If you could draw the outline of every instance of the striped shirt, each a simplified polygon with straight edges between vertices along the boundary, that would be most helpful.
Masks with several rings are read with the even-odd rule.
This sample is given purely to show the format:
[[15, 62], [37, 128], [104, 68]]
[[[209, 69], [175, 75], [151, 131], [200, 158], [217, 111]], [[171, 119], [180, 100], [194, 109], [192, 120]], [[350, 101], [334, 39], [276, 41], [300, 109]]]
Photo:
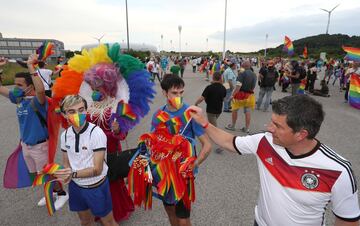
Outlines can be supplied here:
[[[94, 152], [101, 151], [106, 151], [107, 138], [105, 134], [102, 129], [87, 121], [84, 127], [78, 134], [74, 131], [73, 127], [70, 127], [63, 132], [61, 136], [61, 150], [67, 153], [70, 164], [73, 171], [78, 171], [87, 168], [94, 167]], [[83, 178], [72, 178], [73, 181], [80, 186], [85, 186], [94, 184], [98, 182], [106, 176], [107, 174], [108, 167], [105, 162], [106, 154], [103, 164], [103, 169], [101, 174], [97, 176], [93, 177]]]

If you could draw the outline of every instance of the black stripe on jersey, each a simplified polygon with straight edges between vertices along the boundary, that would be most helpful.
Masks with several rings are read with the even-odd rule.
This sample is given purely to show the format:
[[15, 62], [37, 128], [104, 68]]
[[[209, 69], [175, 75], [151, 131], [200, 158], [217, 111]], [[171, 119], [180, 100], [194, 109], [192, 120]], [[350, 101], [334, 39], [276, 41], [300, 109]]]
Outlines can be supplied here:
[[238, 153], [238, 154], [242, 155], [243, 154], [239, 151], [241, 150], [238, 150], [238, 147], [237, 149], [235, 141], [237, 137], [238, 136], [234, 136], [233, 139], [233, 144], [234, 148]]
[[355, 222], [359, 220], [360, 220], [360, 214], [358, 217], [352, 218], [345, 218], [337, 216], [334, 212], [332, 213], [338, 218], [344, 221], [349, 222]]
[[106, 151], [106, 147], [100, 147], [102, 148], [93, 149], [93, 152], [102, 151]]
[[324, 155], [338, 163], [345, 168], [349, 175], [352, 187], [353, 194], [354, 193], [357, 191], [357, 187], [355, 179], [354, 179], [352, 171], [349, 165], [338, 159], [338, 158], [334, 156], [325, 149], [323, 145], [321, 145], [321, 147], [319, 149]]
[[348, 168], [350, 170], [348, 170], [350, 177], [353, 182], [355, 188], [355, 192], [357, 190], [357, 186], [356, 177], [355, 179], [354, 174], [351, 167], [351, 163], [348, 161], [344, 159], [335, 152], [330, 148], [327, 146], [323, 144], [322, 145], [322, 146], [324, 149], [325, 150], [334, 157], [345, 164]]

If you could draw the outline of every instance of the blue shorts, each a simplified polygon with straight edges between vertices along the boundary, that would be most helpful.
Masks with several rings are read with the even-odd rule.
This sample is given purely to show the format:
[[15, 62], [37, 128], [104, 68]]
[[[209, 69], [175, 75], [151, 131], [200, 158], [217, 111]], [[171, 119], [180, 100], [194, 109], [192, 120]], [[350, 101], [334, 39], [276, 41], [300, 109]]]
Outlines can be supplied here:
[[97, 187], [93, 188], [83, 188], [77, 185], [75, 182], [71, 181], [69, 184], [69, 204], [70, 210], [75, 212], [84, 211], [90, 209], [91, 213], [95, 216], [102, 218], [109, 214], [112, 210], [112, 204], [110, 191], [109, 182], [107, 178], [102, 184]]

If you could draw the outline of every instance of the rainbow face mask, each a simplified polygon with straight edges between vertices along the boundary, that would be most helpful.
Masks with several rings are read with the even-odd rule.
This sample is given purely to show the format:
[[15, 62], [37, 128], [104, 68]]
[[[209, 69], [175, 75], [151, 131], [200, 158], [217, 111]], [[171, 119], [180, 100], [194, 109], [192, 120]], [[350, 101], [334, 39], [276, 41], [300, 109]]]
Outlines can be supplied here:
[[68, 119], [73, 126], [78, 128], [84, 125], [86, 121], [86, 114], [84, 113], [74, 113], [76, 114], [72, 114], [68, 116]]
[[175, 97], [171, 99], [168, 99], [168, 103], [173, 107], [178, 110], [183, 106], [183, 97]]
[[11, 90], [13, 96], [16, 97], [16, 98], [25, 96], [25, 94], [24, 90], [16, 86]]
[[94, 90], [92, 94], [92, 100], [95, 101], [100, 101], [102, 98], [103, 97], [102, 93], [96, 90]]

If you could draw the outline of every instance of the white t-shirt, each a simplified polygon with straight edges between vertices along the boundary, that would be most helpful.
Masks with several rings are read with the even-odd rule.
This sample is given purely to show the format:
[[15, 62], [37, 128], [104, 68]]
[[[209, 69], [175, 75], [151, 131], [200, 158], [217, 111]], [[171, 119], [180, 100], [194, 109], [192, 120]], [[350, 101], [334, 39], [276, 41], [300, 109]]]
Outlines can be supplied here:
[[338, 217], [344, 220], [355, 220], [360, 218], [360, 212], [358, 200], [358, 191], [355, 179], [349, 162], [325, 145], [320, 143], [310, 152], [301, 156], [294, 156], [283, 147], [272, 144], [272, 133], [262, 133], [256, 135], [234, 138], [234, 147], [241, 154], [255, 154], [257, 159], [260, 178], [260, 192], [257, 205], [255, 208], [255, 217], [259, 226], [294, 226], [325, 225], [324, 220], [325, 209], [330, 201], [332, 204], [332, 211]]
[[73, 178], [72, 180], [77, 184], [81, 186], [84, 185], [91, 185], [96, 183], [103, 179], [107, 174], [108, 167], [105, 162], [106, 156], [107, 138], [105, 134], [100, 127], [96, 126], [92, 123], [86, 122], [86, 125], [77, 135], [72, 127], [70, 127], [63, 132], [61, 136], [61, 150], [67, 153], [70, 164], [73, 171], [77, 171], [94, 166], [94, 152], [99, 151], [105, 151], [105, 156], [103, 164], [103, 169], [101, 174], [97, 176], [93, 177], [85, 178]]
[[42, 81], [44, 85], [44, 89], [46, 90], [50, 90], [49, 84], [50, 86], [51, 82], [51, 76], [53, 72], [51, 70], [47, 69], [43, 69], [45, 68], [41, 69], [38, 69], [38, 73], [40, 78]]

